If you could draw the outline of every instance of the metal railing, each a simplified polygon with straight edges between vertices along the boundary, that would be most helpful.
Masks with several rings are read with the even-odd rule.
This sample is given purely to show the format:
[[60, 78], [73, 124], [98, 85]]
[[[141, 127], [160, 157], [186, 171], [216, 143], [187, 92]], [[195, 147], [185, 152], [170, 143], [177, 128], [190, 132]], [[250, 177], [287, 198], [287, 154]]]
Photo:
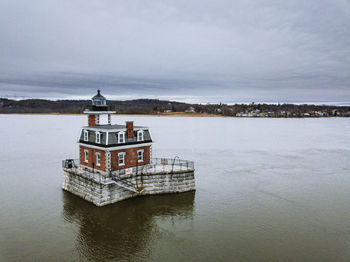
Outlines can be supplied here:
[[78, 167], [79, 163], [79, 159], [65, 159], [67, 160], [62, 160], [62, 167], [65, 168], [69, 169], [70, 168], [74, 168]]
[[180, 158], [178, 157], [177, 156], [172, 159], [166, 158], [152, 158], [151, 161], [150, 165], [163, 168], [169, 170], [167, 169], [171, 168], [171, 173], [175, 171], [182, 171], [186, 170], [191, 171], [189, 170], [194, 170], [194, 162], [192, 161], [178, 159]]
[[107, 174], [97, 169], [94, 169], [82, 166], [79, 162], [79, 159], [65, 159], [67, 160], [62, 160], [62, 166], [66, 171], [77, 174], [86, 178], [100, 182], [105, 182], [108, 178]]
[[121, 178], [125, 178], [137, 175], [161, 173], [172, 173], [188, 171], [194, 171], [194, 161], [183, 160], [179, 159], [176, 155], [176, 157], [172, 159], [168, 158], [151, 158], [149, 164], [139, 166], [107, 172], [103, 172], [97, 169], [94, 169], [82, 166], [79, 162], [79, 159], [67, 159], [62, 161], [62, 167], [68, 171], [73, 172], [88, 178], [100, 181], [106, 181], [106, 179], [116, 177]]

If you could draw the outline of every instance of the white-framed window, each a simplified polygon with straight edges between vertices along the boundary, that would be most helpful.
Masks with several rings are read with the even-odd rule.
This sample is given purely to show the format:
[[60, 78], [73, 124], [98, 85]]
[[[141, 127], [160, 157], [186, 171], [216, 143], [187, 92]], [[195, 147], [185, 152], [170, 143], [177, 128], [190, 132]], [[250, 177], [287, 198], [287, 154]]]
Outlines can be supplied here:
[[139, 130], [137, 133], [137, 141], [143, 141], [144, 139], [144, 131], [143, 130]]
[[118, 166], [124, 166], [125, 164], [125, 152], [120, 152], [122, 153], [118, 153]]
[[118, 143], [125, 143], [125, 132], [119, 132], [118, 135]]
[[87, 163], [88, 163], [88, 150], [84, 150], [84, 162]]
[[100, 132], [96, 132], [96, 143], [101, 143], [101, 133]]
[[137, 158], [138, 162], [143, 162], [143, 158], [144, 150], [138, 150], [137, 153]]
[[101, 166], [101, 154], [97, 152], [96, 153], [96, 166]]
[[84, 130], [84, 141], [88, 141], [88, 130]]

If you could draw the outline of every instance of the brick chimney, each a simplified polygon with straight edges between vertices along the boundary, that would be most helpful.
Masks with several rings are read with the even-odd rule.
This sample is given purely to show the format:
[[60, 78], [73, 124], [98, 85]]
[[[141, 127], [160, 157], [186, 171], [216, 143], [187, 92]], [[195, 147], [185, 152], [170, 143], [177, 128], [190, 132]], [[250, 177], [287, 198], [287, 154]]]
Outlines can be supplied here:
[[88, 119], [88, 126], [95, 126], [95, 115], [91, 114], [89, 114]]
[[134, 130], [133, 121], [128, 121], [126, 122], [127, 132], [127, 138], [131, 139], [132, 138], [134, 137]]

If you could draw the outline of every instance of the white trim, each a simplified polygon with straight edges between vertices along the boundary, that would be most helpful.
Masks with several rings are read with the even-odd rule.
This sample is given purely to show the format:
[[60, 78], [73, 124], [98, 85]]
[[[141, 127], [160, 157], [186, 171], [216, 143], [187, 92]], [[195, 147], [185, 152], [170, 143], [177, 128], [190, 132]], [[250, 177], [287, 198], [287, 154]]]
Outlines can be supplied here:
[[85, 129], [83, 131], [83, 139], [84, 141], [88, 141], [89, 135], [89, 131]]
[[111, 155], [110, 151], [105, 151], [105, 162], [106, 172], [111, 169]]
[[[144, 141], [144, 131], [142, 130], [138, 130], [137, 133], [137, 141]], [[139, 135], [141, 134], [141, 139], [139, 139]]]
[[96, 111], [84, 110], [83, 113], [88, 114], [93, 114], [97, 115], [98, 114], [113, 114], [117, 112], [115, 111]]
[[[127, 128], [125, 126], [120, 128], [112, 128], [114, 129], [108, 128], [102, 128], [99, 126], [83, 126], [82, 128], [90, 131], [94, 131], [107, 132], [105, 131], [112, 132], [118, 132], [122, 131], [126, 132], [127, 130]], [[148, 127], [140, 128], [135, 128], [134, 126], [134, 131], [148, 131], [150, 134], [150, 131]], [[106, 126], [110, 126], [108, 125], [103, 125]]]
[[108, 114], [108, 118], [107, 116], [108, 120], [108, 125], [111, 125], [111, 114]]
[[[141, 150], [137, 150], [137, 162], [139, 163], [144, 162], [144, 149], [139, 149]], [[143, 159], [139, 160], [139, 152], [143, 153], [141, 154], [142, 158]]]
[[91, 145], [83, 143], [78, 142], [78, 144], [85, 147], [97, 149], [104, 150], [111, 150], [109, 151], [115, 150], [119, 150], [133, 148], [137, 147], [150, 146], [152, 145], [152, 142], [145, 143], [141, 143], [129, 145], [121, 146], [110, 147], [106, 147]]
[[[126, 128], [118, 128], [120, 129], [116, 128], [112, 129], [108, 128], [102, 128], [99, 126], [95, 126], [87, 127], [89, 126], [85, 126], [82, 128], [92, 131], [96, 132], [94, 131], [104, 132], [108, 131], [109, 132], [118, 132], [122, 131], [126, 132], [127, 131]], [[103, 126], [107, 126], [109, 125], [105, 125]]]
[[[118, 131], [117, 136], [118, 144], [122, 144], [125, 143], [126, 139], [125, 132], [123, 131], [119, 132]], [[124, 139], [121, 139], [122, 138]]]
[[106, 135], [106, 145], [108, 145], [108, 140], [109, 132], [107, 130]]
[[153, 141], [152, 139], [152, 135], [150, 129], [147, 129], [149, 134], [150, 139]]
[[[101, 143], [101, 132], [97, 131], [96, 133], [95, 131], [95, 136], [96, 134], [95, 138], [95, 142], [97, 143]], [[98, 138], [100, 139], [97, 139]]]
[[84, 163], [88, 163], [88, 159], [89, 151], [85, 149], [84, 152]]
[[97, 152], [96, 153], [96, 166], [100, 167], [101, 165], [101, 153]]
[[[126, 152], [119, 152], [118, 155], [118, 166], [125, 166], [125, 158]], [[122, 157], [123, 163], [121, 163], [119, 162], [121, 158], [120, 157], [120, 156], [124, 156]]]

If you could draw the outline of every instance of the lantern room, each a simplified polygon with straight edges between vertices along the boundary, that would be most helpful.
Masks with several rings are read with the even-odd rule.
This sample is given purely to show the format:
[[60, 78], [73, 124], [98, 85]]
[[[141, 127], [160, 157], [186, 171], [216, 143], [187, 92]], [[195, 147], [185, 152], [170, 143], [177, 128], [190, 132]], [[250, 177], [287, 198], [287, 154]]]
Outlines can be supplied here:
[[88, 126], [90, 126], [111, 125], [111, 114], [115, 113], [115, 111], [109, 111], [106, 101], [106, 97], [102, 96], [100, 90], [97, 90], [97, 94], [93, 97], [92, 98], [92, 109], [90, 110], [85, 110], [84, 113], [89, 115], [88, 116]]

